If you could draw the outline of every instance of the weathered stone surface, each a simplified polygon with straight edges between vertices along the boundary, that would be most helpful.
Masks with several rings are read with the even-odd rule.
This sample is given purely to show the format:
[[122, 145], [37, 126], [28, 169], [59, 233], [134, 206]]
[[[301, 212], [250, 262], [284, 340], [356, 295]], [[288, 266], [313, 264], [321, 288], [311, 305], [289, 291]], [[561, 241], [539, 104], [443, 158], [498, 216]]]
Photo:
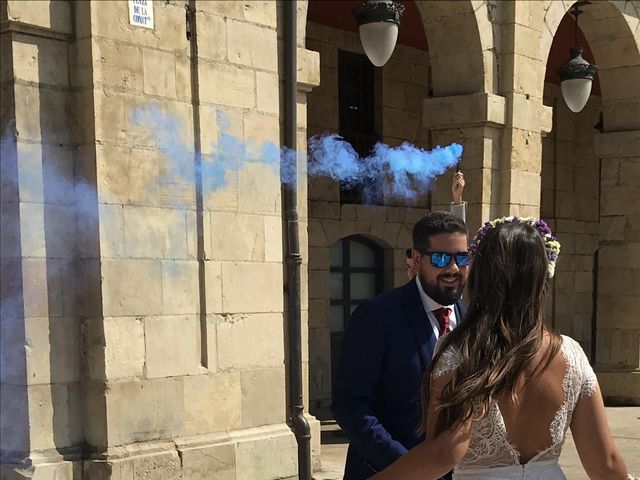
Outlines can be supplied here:
[[282, 219], [278, 216], [264, 216], [265, 242], [265, 262], [281, 262], [283, 258], [283, 244]]
[[222, 313], [231, 313], [272, 312], [281, 312], [283, 305], [282, 276], [282, 266], [277, 263], [230, 263], [224, 262], [222, 266]]
[[640, 402], [640, 375], [638, 371], [626, 372], [604, 371], [597, 371], [597, 374], [600, 387], [606, 400], [615, 404], [638, 405]]
[[503, 124], [505, 120], [505, 101], [504, 97], [488, 94], [475, 94], [446, 97], [437, 97], [425, 99], [423, 103], [423, 126], [430, 128], [448, 128], [489, 122], [490, 123]]
[[[147, 317], [144, 322], [145, 360], [145, 372], [147, 378], [162, 378], [194, 374], [198, 372], [200, 365], [200, 332], [199, 319], [196, 315], [184, 316], [166, 316]], [[172, 339], [168, 343], [167, 339]]]
[[183, 211], [160, 208], [132, 207], [123, 208], [124, 220], [125, 254], [132, 257], [145, 258], [162, 258], [183, 259], [187, 257], [186, 232], [186, 219]]
[[81, 398], [81, 390], [78, 383], [59, 383], [52, 385], [34, 385], [29, 387], [29, 412], [30, 446], [33, 450], [47, 449], [56, 447], [62, 448], [75, 445], [82, 440], [82, 418], [76, 413], [82, 409]]
[[202, 63], [200, 67], [200, 93], [202, 101], [235, 107], [251, 108], [255, 106], [255, 82], [254, 73], [250, 70], [236, 66], [221, 64], [214, 64]]
[[265, 72], [258, 71], [256, 74], [256, 85], [257, 107], [258, 111], [274, 114], [279, 114], [279, 80], [277, 75]]
[[234, 444], [219, 444], [221, 445], [206, 446], [198, 448], [189, 448], [181, 450], [182, 465], [183, 467], [182, 476], [183, 480], [199, 480], [205, 478], [213, 478], [221, 480], [236, 480], [236, 453]]
[[281, 203], [280, 180], [277, 170], [271, 165], [260, 162], [246, 162], [243, 167], [238, 173], [238, 205], [240, 212], [244, 213], [263, 214], [270, 214], [279, 213], [281, 209]]
[[108, 317], [103, 320], [104, 336], [104, 357], [106, 378], [111, 381], [134, 378], [143, 378], [146, 358], [144, 320], [140, 317]]
[[297, 61], [298, 65], [297, 70], [297, 85], [304, 91], [309, 91], [314, 87], [320, 84], [320, 56], [317, 52], [310, 50], [297, 48]]
[[[272, 314], [222, 315], [216, 315], [217, 351], [218, 356], [217, 365], [220, 370], [241, 370], [271, 367], [282, 367], [284, 363], [284, 351], [283, 322], [282, 315], [278, 313]], [[270, 342], [264, 342], [265, 338], [269, 338]]]
[[285, 394], [285, 376], [284, 367], [279, 368], [246, 370], [242, 372], [242, 404], [241, 427], [245, 428], [284, 422], [286, 417], [285, 412], [286, 405]]
[[194, 314], [198, 313], [200, 309], [199, 302], [199, 284], [198, 263], [195, 261], [180, 261], [166, 260], [162, 262], [162, 310], [164, 314]]
[[[154, 260], [112, 259], [104, 259], [102, 265], [102, 293], [103, 311], [105, 316], [140, 315], [157, 315], [162, 313], [161, 288], [161, 266], [159, 262]], [[141, 289], [142, 284], [145, 288]]]
[[203, 58], [208, 60], [219, 61], [225, 60], [227, 56], [227, 29], [225, 19], [220, 16], [212, 14], [206, 11], [197, 11], [198, 40], [198, 55]]
[[[92, 41], [92, 46], [94, 49], [93, 62], [94, 72], [97, 82], [109, 87], [128, 89], [138, 92], [144, 92], [144, 67], [142, 50], [139, 46], [128, 45], [99, 38]], [[153, 55], [152, 51], [146, 50], [147, 62], [150, 60], [149, 56]], [[148, 66], [153, 69], [153, 64]]]
[[59, 87], [68, 87], [67, 52], [65, 43], [49, 39], [39, 38], [27, 43], [23, 43], [19, 41], [13, 41], [13, 65], [14, 75], [16, 79], [21, 80]]
[[640, 365], [640, 329], [617, 329], [604, 327], [598, 329], [597, 341], [596, 360], [598, 364], [612, 367], [637, 369]]
[[185, 435], [194, 435], [215, 432], [233, 430], [239, 428], [241, 421], [241, 376], [240, 372], [223, 373], [191, 376], [184, 379], [184, 406], [185, 426], [184, 431]]
[[281, 428], [267, 427], [273, 432], [270, 436], [266, 430], [260, 437], [239, 443], [236, 452], [237, 459], [236, 468], [238, 478], [249, 480], [258, 480], [284, 478], [294, 478], [297, 474], [297, 449], [295, 439], [292, 433]]
[[133, 464], [133, 478], [143, 480], [180, 480], [182, 477], [182, 464], [177, 452], [170, 451], [159, 455], [155, 455], [141, 456], [134, 459]]
[[227, 32], [228, 58], [230, 62], [274, 72], [277, 70], [277, 35], [274, 30], [247, 23], [231, 20], [227, 20]]
[[7, 4], [6, 18], [10, 20], [19, 21], [27, 24], [51, 29], [57, 32], [64, 33], [71, 33], [72, 27], [70, 9], [70, 5], [49, 0], [44, 2], [37, 8], [22, 1], [10, 0]]
[[119, 381], [110, 384], [106, 392], [107, 429], [109, 436], [109, 444], [114, 446], [127, 444], [141, 441], [168, 438], [183, 435], [185, 419], [185, 407], [182, 377], [162, 379]]
[[143, 49], [144, 81], [144, 93], [150, 95], [172, 98], [176, 98], [176, 89], [175, 80], [176, 76], [175, 67], [175, 56], [171, 53], [164, 52], [156, 50]]
[[246, 2], [243, 6], [245, 20], [255, 23], [257, 23], [274, 28], [276, 27], [276, 3], [266, 0], [262, 0], [260, 1]]

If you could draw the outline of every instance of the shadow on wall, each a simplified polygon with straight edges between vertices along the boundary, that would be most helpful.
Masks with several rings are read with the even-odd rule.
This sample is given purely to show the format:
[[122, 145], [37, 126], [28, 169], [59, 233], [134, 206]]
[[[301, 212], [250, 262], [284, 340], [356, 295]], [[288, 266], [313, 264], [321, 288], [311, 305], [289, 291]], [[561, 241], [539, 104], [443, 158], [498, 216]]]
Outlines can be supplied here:
[[7, 132], [0, 140], [1, 215], [0, 230], [1, 240], [0, 267], [3, 277], [0, 287], [0, 386], [0, 447], [2, 463], [15, 463], [21, 461], [29, 453], [28, 410], [25, 346], [25, 333], [20, 235], [19, 208], [17, 184], [18, 171], [15, 136], [15, 118], [9, 117], [6, 112], [13, 111], [13, 96], [3, 91], [2, 122], [2, 131]]

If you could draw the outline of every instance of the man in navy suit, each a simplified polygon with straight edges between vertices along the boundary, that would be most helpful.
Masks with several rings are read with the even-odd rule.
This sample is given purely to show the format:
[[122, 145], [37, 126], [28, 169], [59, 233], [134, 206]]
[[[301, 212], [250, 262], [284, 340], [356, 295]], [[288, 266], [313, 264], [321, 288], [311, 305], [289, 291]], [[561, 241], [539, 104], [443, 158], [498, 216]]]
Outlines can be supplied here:
[[468, 239], [465, 223], [459, 218], [447, 212], [431, 212], [417, 222], [413, 230], [413, 258], [416, 277], [403, 286], [378, 296], [360, 305], [353, 314], [346, 328], [333, 393], [332, 411], [338, 423], [349, 440], [344, 480], [361, 480], [369, 478], [392, 463], [422, 440], [416, 433], [421, 415], [420, 387], [423, 376], [432, 358], [437, 339], [455, 327], [463, 318], [466, 306], [460, 301], [468, 271]]

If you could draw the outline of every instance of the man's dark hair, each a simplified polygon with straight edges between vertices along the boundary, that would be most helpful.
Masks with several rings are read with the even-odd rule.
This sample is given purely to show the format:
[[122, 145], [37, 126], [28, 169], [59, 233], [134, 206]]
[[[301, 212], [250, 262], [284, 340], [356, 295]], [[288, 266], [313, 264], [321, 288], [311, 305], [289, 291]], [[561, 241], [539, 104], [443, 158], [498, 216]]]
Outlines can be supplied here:
[[412, 248], [408, 248], [407, 250], [406, 248], [405, 254], [408, 259], [412, 258], [413, 252], [412, 253], [413, 249]]
[[435, 211], [423, 216], [414, 226], [412, 235], [413, 239], [413, 247], [416, 249], [426, 249], [430, 248], [429, 244], [429, 240], [431, 236], [443, 233], [461, 233], [467, 235], [467, 231], [466, 226], [463, 220], [447, 212], [441, 211]]

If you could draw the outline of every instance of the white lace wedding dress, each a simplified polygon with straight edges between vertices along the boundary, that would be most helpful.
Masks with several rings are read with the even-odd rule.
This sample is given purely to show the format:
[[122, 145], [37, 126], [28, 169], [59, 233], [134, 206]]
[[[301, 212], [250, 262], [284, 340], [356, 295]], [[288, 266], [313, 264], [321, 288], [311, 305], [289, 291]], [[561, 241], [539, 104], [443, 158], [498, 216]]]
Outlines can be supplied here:
[[[596, 390], [597, 379], [580, 345], [569, 337], [563, 336], [561, 351], [566, 360], [567, 368], [563, 381], [563, 387], [565, 398], [549, 427], [552, 441], [549, 447], [541, 451], [525, 464], [520, 464], [520, 455], [516, 447], [509, 442], [503, 418], [497, 404], [491, 405], [490, 412], [472, 425], [471, 437], [468, 450], [454, 470], [453, 480], [502, 480], [506, 479], [547, 480], [562, 480], [566, 478], [560, 467], [558, 462], [567, 431], [570, 425], [573, 411], [581, 395], [591, 396]], [[456, 369], [459, 363], [458, 353], [449, 347], [443, 354], [432, 375], [436, 378]]]

